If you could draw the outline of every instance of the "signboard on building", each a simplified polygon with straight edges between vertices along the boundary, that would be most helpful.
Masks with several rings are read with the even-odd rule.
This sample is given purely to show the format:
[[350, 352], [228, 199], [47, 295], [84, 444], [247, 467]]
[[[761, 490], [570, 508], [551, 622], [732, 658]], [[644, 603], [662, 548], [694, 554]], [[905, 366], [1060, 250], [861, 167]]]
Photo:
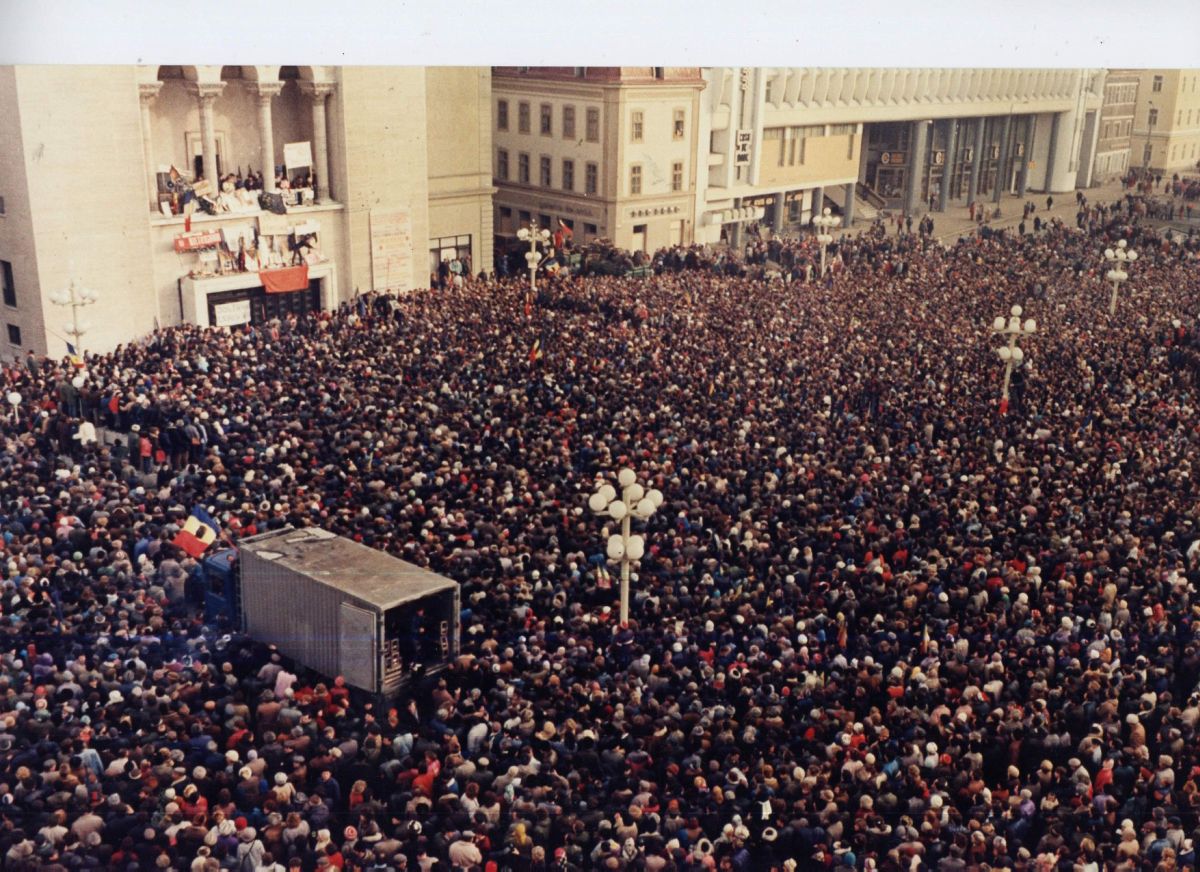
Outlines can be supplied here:
[[178, 236], [174, 239], [174, 250], [178, 253], [193, 251], [219, 246], [222, 241], [222, 234], [220, 230], [186, 233]]
[[735, 155], [734, 164], [740, 166], [749, 164], [751, 157], [751, 145], [753, 136], [753, 132], [748, 130], [739, 130], [736, 132], [735, 145]]
[[901, 152], [883, 152], [880, 156], [880, 163], [887, 165], [903, 165], [905, 162], [905, 153]]
[[224, 327], [235, 326], [250, 322], [251, 316], [250, 299], [215, 305], [213, 309], [215, 318], [213, 326]]
[[409, 290], [413, 288], [413, 246], [411, 216], [408, 209], [392, 209], [388, 210], [373, 210], [370, 214], [370, 229], [372, 260], [372, 281], [374, 290]]
[[936, 166], [943, 166], [945, 163], [945, 150], [938, 150], [933, 153], [933, 164]]

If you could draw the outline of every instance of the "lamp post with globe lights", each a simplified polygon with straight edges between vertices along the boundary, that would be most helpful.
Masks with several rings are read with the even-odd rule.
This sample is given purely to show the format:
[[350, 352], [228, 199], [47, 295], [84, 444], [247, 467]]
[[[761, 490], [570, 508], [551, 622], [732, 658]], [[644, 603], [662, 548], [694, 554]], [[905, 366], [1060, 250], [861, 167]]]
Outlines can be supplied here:
[[1007, 344], [998, 349], [998, 356], [1005, 365], [1002, 399], [1006, 409], [1009, 398], [1009, 388], [1013, 370], [1024, 363], [1024, 353], [1017, 343], [1019, 338], [1033, 335], [1037, 328], [1035, 319], [1030, 318], [1022, 322], [1021, 317], [1023, 311], [1021, 305], [1013, 305], [1010, 311], [1010, 316], [1006, 319], [1002, 316], [996, 317], [992, 326], [993, 332], [1007, 337]]
[[640, 535], [631, 534], [631, 522], [634, 517], [646, 521], [663, 503], [663, 494], [656, 489], [645, 490], [637, 481], [637, 474], [631, 469], [626, 468], [619, 471], [618, 480], [621, 491], [619, 497], [615, 488], [607, 482], [602, 483], [588, 501], [589, 508], [598, 516], [606, 516], [621, 523], [621, 533], [608, 536], [606, 549], [608, 558], [620, 562], [621, 570], [620, 601], [620, 625], [628, 625], [629, 613], [629, 597], [630, 565], [643, 557], [645, 549], [644, 538]]
[[1129, 277], [1124, 267], [1128, 264], [1130, 265], [1137, 260], [1137, 252], [1129, 248], [1126, 240], [1122, 239], [1117, 244], [1115, 248], [1109, 248], [1104, 251], [1105, 261], [1111, 265], [1106, 275], [1107, 280], [1112, 283], [1112, 292], [1110, 300], [1109, 314], [1114, 316], [1116, 308], [1119, 288]]
[[81, 338], [92, 326], [86, 321], [81, 322], [79, 318], [79, 308], [94, 304], [98, 301], [100, 295], [89, 289], [80, 287], [73, 278], [66, 291], [57, 291], [49, 295], [48, 299], [52, 304], [65, 307], [70, 306], [72, 313], [72, 322], [64, 327], [64, 331], [73, 338], [73, 344], [77, 354], [82, 355], [83, 349]]
[[539, 244], [544, 246], [548, 244], [551, 238], [551, 233], [549, 229], [539, 229], [536, 221], [531, 221], [528, 228], [520, 228], [517, 233], [518, 239], [522, 242], [529, 242], [530, 249], [525, 255], [530, 277], [530, 299], [536, 292], [536, 274], [541, 258], [538, 249]]
[[814, 218], [812, 222], [818, 230], [816, 238], [821, 247], [821, 277], [824, 277], [826, 270], [826, 260], [827, 246], [833, 242], [832, 231], [841, 225], [841, 217], [832, 215], [831, 209], [826, 207], [821, 215]]

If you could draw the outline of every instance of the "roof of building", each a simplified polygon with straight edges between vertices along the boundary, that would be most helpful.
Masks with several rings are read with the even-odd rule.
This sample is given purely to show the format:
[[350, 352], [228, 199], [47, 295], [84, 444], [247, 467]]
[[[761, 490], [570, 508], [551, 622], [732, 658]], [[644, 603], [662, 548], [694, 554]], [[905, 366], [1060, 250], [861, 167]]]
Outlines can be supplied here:
[[375, 549], [319, 528], [296, 529], [290, 527], [241, 540], [239, 548], [263, 560], [272, 561], [321, 583], [352, 595], [382, 610], [425, 597], [434, 592], [458, 588], [457, 582]]

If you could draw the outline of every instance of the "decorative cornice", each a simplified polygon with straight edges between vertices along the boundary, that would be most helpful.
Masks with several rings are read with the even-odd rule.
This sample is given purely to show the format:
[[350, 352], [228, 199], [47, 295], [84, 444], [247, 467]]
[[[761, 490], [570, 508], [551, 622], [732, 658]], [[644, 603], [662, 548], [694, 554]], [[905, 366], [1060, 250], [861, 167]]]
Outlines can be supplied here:
[[202, 101], [212, 100], [221, 95], [225, 87], [225, 82], [217, 83], [193, 83], [191, 87], [192, 93]]
[[316, 101], [324, 100], [329, 95], [333, 93], [336, 89], [336, 84], [327, 82], [301, 82], [300, 87], [302, 93]]
[[162, 89], [163, 83], [160, 81], [151, 82], [139, 83], [138, 87], [139, 99], [143, 102], [148, 102], [154, 99]]
[[278, 96], [281, 92], [284, 84], [282, 81], [261, 81], [255, 84], [254, 92], [259, 100], [269, 100], [274, 97]]

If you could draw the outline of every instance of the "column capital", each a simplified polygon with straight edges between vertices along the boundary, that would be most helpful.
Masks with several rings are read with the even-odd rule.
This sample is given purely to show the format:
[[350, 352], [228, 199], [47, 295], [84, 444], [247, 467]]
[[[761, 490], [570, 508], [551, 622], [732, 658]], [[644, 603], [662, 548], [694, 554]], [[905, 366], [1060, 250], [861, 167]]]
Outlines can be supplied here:
[[142, 103], [148, 103], [154, 99], [162, 89], [163, 83], [160, 81], [139, 83], [138, 88], [139, 98]]
[[203, 102], [212, 100], [221, 95], [225, 87], [225, 82], [217, 83], [193, 83], [191, 87], [191, 92]]
[[284, 83], [281, 81], [259, 81], [254, 88], [254, 92], [260, 101], [269, 100], [277, 96], [281, 93]]
[[337, 89], [335, 83], [321, 82], [304, 82], [300, 85], [302, 93], [316, 101], [322, 101]]

